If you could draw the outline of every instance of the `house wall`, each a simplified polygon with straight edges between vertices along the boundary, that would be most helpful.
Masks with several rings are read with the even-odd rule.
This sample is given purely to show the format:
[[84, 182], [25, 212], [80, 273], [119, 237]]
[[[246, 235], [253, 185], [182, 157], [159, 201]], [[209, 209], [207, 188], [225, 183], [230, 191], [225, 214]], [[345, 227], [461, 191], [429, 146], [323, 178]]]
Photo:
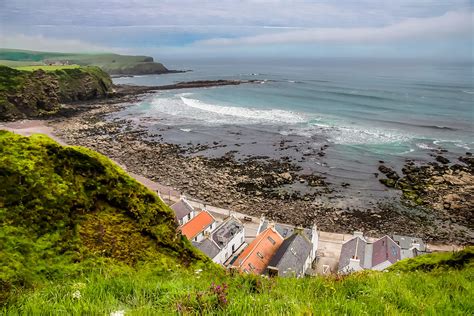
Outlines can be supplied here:
[[388, 260], [385, 261], [371, 268], [372, 270], [376, 270], [381, 271], [387, 268], [393, 264]]
[[314, 259], [314, 258], [311, 257], [311, 254], [309, 255], [303, 267], [302, 275], [300, 277], [304, 276], [306, 272], [311, 266]]
[[311, 239], [312, 245], [312, 249], [310, 257], [311, 257], [311, 263], [315, 260], [318, 247], [319, 243], [319, 237], [316, 225], [313, 225], [312, 230], [312, 241]]
[[[243, 229], [233, 237], [225, 247], [223, 247], [219, 253], [213, 259], [214, 262], [220, 264], [224, 264], [225, 261], [232, 256], [232, 255], [244, 242], [245, 230]], [[232, 252], [232, 246], [234, 246], [234, 252]]]
[[187, 215], [183, 218], [179, 220], [180, 227], [181, 226], [185, 224], [193, 218], [195, 217], [195, 212], [193, 211]]
[[197, 242], [201, 242], [205, 237], [206, 234], [209, 234], [218, 227], [217, 222], [213, 222], [213, 223], [206, 228], [206, 229], [201, 232], [196, 236], [193, 239], [193, 241]]
[[349, 264], [344, 267], [340, 268], [340, 272], [345, 274], [358, 271], [363, 270], [363, 267], [362, 267], [359, 259], [350, 259]]

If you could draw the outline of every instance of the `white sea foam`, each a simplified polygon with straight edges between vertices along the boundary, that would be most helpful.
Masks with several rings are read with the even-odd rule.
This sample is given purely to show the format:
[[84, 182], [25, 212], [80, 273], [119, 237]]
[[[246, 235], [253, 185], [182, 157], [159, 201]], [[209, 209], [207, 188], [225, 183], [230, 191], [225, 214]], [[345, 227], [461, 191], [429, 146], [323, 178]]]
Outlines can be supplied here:
[[430, 144], [422, 143], [417, 143], [415, 144], [418, 148], [426, 150], [432, 150], [437, 149], [436, 147], [432, 146], [428, 145]]
[[306, 120], [303, 115], [290, 111], [280, 110], [278, 109], [264, 110], [249, 108], [230, 106], [224, 106], [207, 103], [196, 99], [185, 97], [189, 94], [181, 95], [179, 96], [185, 106], [202, 111], [203, 117], [205, 119], [216, 119], [220, 121], [224, 120], [228, 123], [236, 122], [240, 124], [242, 123], [242, 118], [245, 122], [252, 123], [263, 123], [267, 122], [293, 124], [305, 122]]
[[180, 128], [181, 131], [186, 132], [190, 132], [193, 130], [186, 128]]

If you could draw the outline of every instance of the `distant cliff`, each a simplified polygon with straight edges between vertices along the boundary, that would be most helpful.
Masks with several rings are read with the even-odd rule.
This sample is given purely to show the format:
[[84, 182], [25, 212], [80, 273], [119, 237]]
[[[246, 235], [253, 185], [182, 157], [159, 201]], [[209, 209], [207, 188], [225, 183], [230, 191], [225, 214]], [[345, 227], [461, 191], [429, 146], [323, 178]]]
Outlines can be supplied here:
[[12, 120], [33, 117], [39, 117], [50, 114], [56, 113], [60, 108], [60, 104], [76, 101], [88, 100], [105, 97], [112, 93], [112, 82], [109, 75], [97, 67], [81, 67], [50, 70], [47, 71], [40, 69], [32, 71], [22, 71], [4, 66], [0, 66], [0, 120]]
[[109, 53], [87, 54], [62, 53], [52, 52], [42, 52], [8, 49], [0, 49], [0, 64], [13, 67], [34, 65], [65, 64], [74, 64], [84, 66], [96, 66], [108, 73], [112, 75], [131, 75], [154, 74], [160, 74], [174, 72], [173, 70], [169, 70], [162, 64], [154, 61], [153, 57], [147, 56], [140, 56], [122, 55]]

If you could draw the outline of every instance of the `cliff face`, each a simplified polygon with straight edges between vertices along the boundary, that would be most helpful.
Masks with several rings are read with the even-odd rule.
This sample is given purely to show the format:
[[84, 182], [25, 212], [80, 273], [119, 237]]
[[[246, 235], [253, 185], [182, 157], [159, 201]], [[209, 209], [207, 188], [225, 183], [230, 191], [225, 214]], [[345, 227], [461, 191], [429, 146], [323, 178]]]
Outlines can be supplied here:
[[73, 69], [60, 69], [52, 71], [37, 70], [32, 72], [16, 70], [5, 66], [0, 66], [0, 120], [12, 120], [33, 117], [39, 117], [50, 114], [56, 113], [60, 108], [61, 103], [65, 103], [106, 97], [112, 93], [112, 82], [108, 74], [96, 67], [84, 67]]

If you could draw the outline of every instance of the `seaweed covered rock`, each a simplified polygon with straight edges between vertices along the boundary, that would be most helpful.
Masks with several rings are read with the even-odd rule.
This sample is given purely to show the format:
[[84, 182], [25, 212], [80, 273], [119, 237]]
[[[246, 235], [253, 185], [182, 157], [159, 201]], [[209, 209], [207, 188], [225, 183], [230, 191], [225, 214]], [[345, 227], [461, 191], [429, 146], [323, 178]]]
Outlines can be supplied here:
[[12, 120], [33, 117], [38, 117], [56, 113], [60, 108], [60, 104], [69, 102], [87, 100], [106, 97], [112, 93], [112, 82], [108, 74], [96, 67], [85, 67], [66, 69], [59, 69], [51, 71], [45, 71], [40, 69], [33, 71], [21, 71], [0, 65], [0, 120]]
[[3, 289], [13, 285], [27, 285], [38, 279], [50, 279], [72, 273], [81, 263], [99, 260], [111, 260], [116, 263], [134, 266], [142, 261], [184, 265], [203, 260], [202, 255], [195, 252], [189, 242], [179, 233], [173, 212], [158, 196], [134, 180], [106, 157], [85, 148], [61, 146], [46, 136], [36, 135], [25, 137], [4, 131], [0, 131], [0, 245], [0, 277]]
[[442, 163], [432, 162], [426, 164], [418, 165], [412, 161], [408, 161], [402, 169], [403, 176], [396, 175], [393, 170], [382, 165], [378, 168], [387, 177], [378, 180], [388, 187], [402, 190], [404, 201], [413, 205], [422, 205], [427, 208], [436, 211], [438, 218], [444, 221], [448, 220], [463, 225], [471, 226], [474, 219], [474, 168], [472, 168], [472, 157], [466, 152], [466, 156], [460, 157], [459, 160], [462, 164], [454, 164], [448, 165], [445, 160], [439, 159], [437, 155], [436, 160]]

